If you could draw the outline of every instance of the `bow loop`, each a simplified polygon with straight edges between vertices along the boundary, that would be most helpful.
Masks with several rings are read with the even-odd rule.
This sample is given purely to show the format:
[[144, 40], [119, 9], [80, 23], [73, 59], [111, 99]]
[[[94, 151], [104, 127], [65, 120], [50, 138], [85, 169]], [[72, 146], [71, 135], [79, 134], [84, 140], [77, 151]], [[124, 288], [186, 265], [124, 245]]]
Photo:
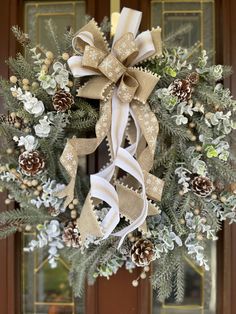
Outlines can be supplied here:
[[78, 31], [75, 35], [72, 41], [72, 45], [75, 51], [81, 53], [83, 53], [85, 49], [86, 45], [94, 46], [101, 50], [101, 51], [105, 51], [107, 53], [109, 52], [108, 45], [97, 25], [97, 24], [92, 18], [92, 20]]
[[86, 45], [85, 47], [83, 56], [82, 61], [82, 66], [85, 67], [97, 69], [99, 65], [105, 57], [106, 55], [106, 53], [95, 47], [94, 46]]
[[118, 96], [122, 102], [130, 103], [134, 97], [135, 93], [138, 88], [139, 83], [138, 82], [135, 78], [128, 73], [127, 72], [122, 76], [117, 92]]
[[134, 60], [137, 56], [139, 51], [137, 46], [135, 42], [134, 35], [131, 33], [126, 33], [114, 44], [113, 51], [116, 56], [119, 60], [121, 62], [126, 65], [130, 64], [132, 60]]
[[[106, 40], [93, 19], [77, 33], [73, 40], [73, 49], [81, 55], [73, 56], [68, 60], [68, 64], [74, 77], [91, 76], [82, 87], [77, 90], [77, 96], [92, 99], [100, 99], [100, 115], [95, 127], [96, 138], [75, 138], [68, 141], [61, 157], [61, 162], [69, 174], [71, 181], [68, 186], [60, 193], [60, 197], [67, 196], [65, 206], [73, 199], [78, 163], [78, 156], [90, 154], [107, 138], [109, 146], [110, 164], [105, 167], [98, 173], [90, 176], [91, 188], [77, 222], [83, 242], [90, 235], [106, 238], [111, 234], [119, 222], [120, 216], [124, 215], [130, 221], [130, 225], [113, 235], [121, 237], [120, 245], [125, 236], [137, 228], [146, 231], [145, 219], [150, 213], [150, 205], [146, 196], [156, 200], [160, 200], [163, 187], [163, 181], [157, 178], [149, 172], [153, 165], [156, 142], [159, 130], [159, 125], [147, 102], [148, 98], [159, 80], [158, 76], [141, 68], [133, 67], [139, 62], [151, 57], [160, 56], [161, 50], [160, 28], [144, 32], [136, 37], [141, 19], [142, 12], [123, 8], [110, 52]], [[109, 211], [100, 223], [98, 223], [94, 208], [100, 201], [110, 206]], [[115, 184], [118, 172], [116, 168], [122, 169], [127, 175], [127, 181], [131, 187], [120, 188]], [[131, 145], [123, 148], [123, 142], [127, 136]], [[132, 204], [126, 208], [127, 197], [132, 200]], [[157, 213], [157, 208], [153, 208], [153, 214]], [[121, 182], [125, 183], [126, 178], [122, 178]], [[73, 161], [68, 160], [72, 155]], [[132, 119], [128, 124], [130, 115]]]
[[137, 100], [144, 104], [145, 104], [148, 98], [159, 80], [159, 77], [154, 74], [150, 72], [148, 72], [138, 68], [127, 68], [127, 73], [135, 79], [138, 83], [138, 87], [134, 96], [134, 100]]
[[108, 55], [107, 55], [99, 65], [98, 68], [106, 77], [114, 83], [116, 83], [119, 79], [125, 72], [126, 71], [126, 67], [111, 53]]

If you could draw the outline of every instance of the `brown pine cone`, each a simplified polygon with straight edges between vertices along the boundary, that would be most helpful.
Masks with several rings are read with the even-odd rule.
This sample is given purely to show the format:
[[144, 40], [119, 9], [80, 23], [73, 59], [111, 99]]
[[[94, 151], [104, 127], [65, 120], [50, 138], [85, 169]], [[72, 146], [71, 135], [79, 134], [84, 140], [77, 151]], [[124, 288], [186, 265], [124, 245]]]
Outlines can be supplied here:
[[139, 267], [143, 267], [149, 265], [154, 258], [154, 246], [153, 244], [150, 240], [146, 239], [140, 239], [134, 243], [132, 247], [130, 252], [131, 256], [131, 258], [134, 264]]
[[19, 129], [21, 129], [25, 128], [25, 125], [22, 118], [17, 117], [15, 114], [9, 113], [7, 114], [1, 114], [0, 117], [0, 123], [4, 123]]
[[69, 221], [69, 222], [64, 228], [64, 229], [63, 233], [62, 238], [64, 242], [67, 247], [71, 247], [76, 248], [80, 247], [81, 241], [81, 240], [80, 236], [79, 231], [76, 225], [73, 221]]
[[43, 170], [45, 166], [45, 162], [43, 158], [38, 151], [34, 151], [30, 152], [26, 151], [20, 155], [18, 160], [20, 168], [22, 169], [23, 173], [29, 176], [31, 176], [35, 175], [39, 173]]
[[71, 107], [74, 103], [74, 98], [71, 94], [70, 92], [66, 92], [65, 90], [59, 89], [54, 95], [52, 99], [53, 103], [53, 106], [56, 111], [60, 112], [64, 112], [70, 109]]
[[199, 74], [197, 72], [194, 72], [190, 73], [187, 77], [187, 79], [192, 85], [196, 85], [199, 81]]
[[196, 176], [191, 182], [191, 187], [194, 193], [198, 195], [198, 196], [205, 197], [209, 195], [213, 190], [213, 184], [210, 180], [209, 178], [201, 176]]
[[179, 98], [180, 101], [186, 101], [190, 99], [191, 98], [192, 90], [191, 84], [189, 80], [181, 79], [176, 79], [175, 81], [170, 84], [170, 90], [171, 94]]

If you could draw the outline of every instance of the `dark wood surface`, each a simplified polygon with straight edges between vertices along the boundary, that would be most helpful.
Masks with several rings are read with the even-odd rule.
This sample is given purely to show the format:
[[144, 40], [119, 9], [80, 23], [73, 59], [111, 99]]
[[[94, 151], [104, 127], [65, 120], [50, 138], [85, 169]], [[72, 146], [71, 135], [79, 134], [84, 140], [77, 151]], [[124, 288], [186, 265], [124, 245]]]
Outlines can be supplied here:
[[[147, 280], [143, 281], [137, 289], [132, 288], [130, 281], [137, 277], [137, 272], [130, 274], [123, 269], [117, 275], [108, 281], [105, 279], [99, 279], [93, 287], [88, 287], [86, 296], [87, 314], [124, 314], [128, 313], [143, 314], [147, 314], [151, 313], [150, 295], [150, 286]], [[217, 285], [217, 314], [236, 314], [236, 225], [230, 226], [226, 225], [220, 235], [220, 241], [218, 242]], [[14, 236], [0, 242], [0, 314], [16, 314], [21, 313], [21, 309], [20, 300], [21, 296], [20, 285], [20, 269], [21, 265], [20, 252], [20, 237]], [[227, 64], [231, 64], [236, 71], [236, 0], [216, 0], [216, 40], [217, 62]], [[10, 55], [15, 55], [17, 48], [16, 42], [10, 32], [10, 26], [16, 24], [22, 25], [23, 15], [22, 11], [23, 9], [22, 1], [18, 0], [5, 0], [0, 11], [0, 23], [1, 27], [0, 36], [1, 43], [0, 50], [0, 75], [6, 77], [10, 76], [4, 61]], [[105, 15], [109, 16], [110, 12], [109, 0], [89, 0], [87, 3], [87, 13], [96, 18], [96, 20], [101, 21]], [[150, 0], [121, 0], [121, 6], [126, 6], [143, 11], [142, 29], [146, 29], [150, 23]], [[89, 159], [89, 171], [93, 172], [98, 170], [103, 158], [100, 151], [98, 156], [96, 155]], [[236, 75], [235, 74], [229, 79], [224, 83], [231, 88], [236, 98]], [[0, 196], [0, 210], [6, 210], [2, 196]]]
[[[18, 235], [14, 235], [4, 240], [0, 241], [0, 314], [15, 314], [20, 313], [20, 247], [19, 249], [20, 244]], [[22, 15], [21, 13], [22, 7], [19, 0], [13, 0], [9, 1], [4, 1], [4, 5], [1, 6], [0, 15], [1, 22], [0, 33], [0, 75], [6, 78], [10, 75], [7, 67], [4, 61], [11, 55], [15, 55], [17, 44], [11, 33], [10, 27], [15, 24], [19, 23], [19, 19]], [[8, 208], [4, 203], [4, 194], [0, 192], [0, 211], [6, 210]], [[3, 107], [1, 104], [0, 110], [2, 113]]]
[[[236, 313], [236, 234], [236, 225], [234, 224], [230, 226], [226, 222], [223, 230], [220, 235], [220, 240], [218, 243], [218, 270], [217, 274], [218, 278], [217, 287], [217, 314], [232, 314]], [[218, 63], [231, 65], [234, 72], [232, 76], [224, 82], [226, 86], [230, 88], [235, 98], [236, 96], [236, 0], [218, 0], [216, 8], [216, 59]]]

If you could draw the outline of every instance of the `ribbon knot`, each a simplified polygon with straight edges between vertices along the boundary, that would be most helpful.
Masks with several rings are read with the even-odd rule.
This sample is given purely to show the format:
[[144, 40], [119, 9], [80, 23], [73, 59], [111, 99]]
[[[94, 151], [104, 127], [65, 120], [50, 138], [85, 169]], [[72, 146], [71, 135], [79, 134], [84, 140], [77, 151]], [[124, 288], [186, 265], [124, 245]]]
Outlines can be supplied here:
[[[69, 185], [57, 195], [61, 197], [66, 197], [65, 206], [69, 205], [73, 198], [79, 156], [89, 154], [96, 150], [102, 141], [107, 137], [111, 154], [111, 160], [109, 165], [98, 173], [90, 176], [91, 187], [77, 223], [81, 234], [82, 242], [90, 235], [104, 238], [108, 237], [120, 221], [120, 217], [125, 216], [131, 224], [113, 235], [121, 237], [120, 245], [128, 233], [139, 227], [143, 232], [147, 231], [145, 220], [148, 215], [154, 215], [159, 212], [158, 207], [148, 201], [147, 196], [154, 200], [160, 200], [164, 182], [150, 173], [153, 163], [157, 136], [159, 131], [159, 125], [155, 115], [151, 110], [147, 102], [149, 96], [159, 79], [155, 74], [134, 66], [138, 63], [148, 58], [161, 55], [161, 45], [160, 28], [144, 32], [136, 36], [141, 19], [141, 12], [123, 8], [112, 47], [110, 52], [108, 45], [96, 23], [92, 20], [80, 30], [77, 33], [73, 39], [73, 49], [81, 55], [74, 55], [68, 60], [68, 64], [74, 77], [90, 76], [86, 83], [77, 90], [77, 96], [100, 100], [100, 115], [95, 128], [96, 138], [90, 139], [77, 138], [69, 139], [60, 159], [71, 179]], [[99, 223], [95, 214], [94, 207], [101, 202], [108, 204], [110, 209], [104, 219]], [[122, 180], [116, 181], [117, 173], [116, 168], [120, 168], [128, 174]], [[130, 145], [122, 148], [124, 137], [128, 138]], [[127, 130], [128, 116], [132, 116], [132, 120]], [[111, 183], [111, 178], [116, 183]]]

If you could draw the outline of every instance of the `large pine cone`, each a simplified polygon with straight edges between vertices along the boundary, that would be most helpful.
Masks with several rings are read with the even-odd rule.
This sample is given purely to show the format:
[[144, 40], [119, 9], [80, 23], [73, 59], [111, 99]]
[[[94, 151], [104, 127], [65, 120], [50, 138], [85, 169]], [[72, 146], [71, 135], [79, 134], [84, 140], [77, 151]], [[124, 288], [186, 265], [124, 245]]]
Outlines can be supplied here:
[[54, 95], [52, 99], [53, 101], [53, 106], [56, 111], [60, 112], [64, 112], [70, 109], [71, 107], [74, 103], [74, 97], [70, 94], [72, 93], [66, 92], [67, 91], [60, 89], [62, 90], [58, 90]]
[[183, 79], [176, 79], [175, 81], [170, 84], [170, 88], [171, 94], [179, 98], [180, 101], [186, 101], [190, 99], [191, 98], [192, 90], [191, 84], [189, 80]]
[[132, 247], [130, 252], [131, 254], [131, 258], [134, 264], [139, 267], [143, 267], [149, 265], [150, 263], [154, 258], [154, 247], [153, 243], [150, 240], [146, 239], [140, 239], [134, 243]]
[[213, 184], [210, 180], [209, 178], [201, 176], [196, 176], [191, 182], [191, 186], [194, 193], [202, 197], [205, 197], [209, 195], [213, 190]]
[[20, 168], [22, 169], [23, 173], [29, 176], [31, 176], [35, 175], [39, 173], [43, 170], [45, 166], [45, 162], [43, 158], [38, 151], [34, 151], [30, 152], [26, 151], [19, 156], [19, 160], [18, 160]]
[[81, 241], [80, 235], [78, 229], [76, 225], [73, 221], [70, 221], [64, 228], [64, 229], [63, 233], [62, 238], [66, 246], [69, 247], [77, 248], [80, 247]]

